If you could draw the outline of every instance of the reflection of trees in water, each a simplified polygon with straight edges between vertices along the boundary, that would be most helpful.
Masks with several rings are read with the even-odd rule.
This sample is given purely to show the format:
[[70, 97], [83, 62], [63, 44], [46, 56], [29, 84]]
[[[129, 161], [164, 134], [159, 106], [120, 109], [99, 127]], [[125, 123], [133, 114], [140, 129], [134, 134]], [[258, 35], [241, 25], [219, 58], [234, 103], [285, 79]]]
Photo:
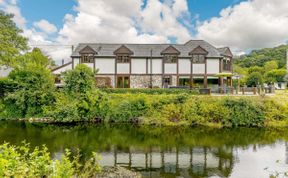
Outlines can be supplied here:
[[[121, 164], [129, 168], [141, 171], [147, 177], [170, 177], [174, 177], [177, 175], [183, 175], [183, 177], [206, 177], [212, 175], [217, 175], [223, 177], [227, 177], [231, 172], [236, 159], [232, 151], [241, 148], [247, 148], [248, 146], [255, 145], [255, 149], [265, 145], [274, 143], [278, 140], [288, 140], [287, 129], [263, 129], [255, 128], [247, 129], [243, 128], [233, 129], [213, 129], [201, 128], [179, 127], [145, 127], [126, 125], [97, 125], [87, 124], [70, 126], [72, 125], [52, 125], [11, 122], [0, 122], [0, 142], [10, 142], [11, 144], [20, 145], [23, 139], [30, 143], [32, 147], [45, 144], [54, 157], [59, 157], [66, 147], [73, 150], [80, 149], [84, 158], [90, 156], [91, 152], [99, 152], [102, 156], [103, 160], [112, 162], [110, 165]], [[288, 147], [287, 149], [287, 163], [288, 161]]]
[[180, 149], [176, 147], [174, 148], [165, 149], [157, 147], [149, 147], [143, 150], [138, 150], [132, 147], [125, 151], [116, 149], [118, 147], [112, 147], [110, 153], [113, 154], [113, 158], [109, 154], [102, 154], [102, 164], [106, 166], [113, 166], [120, 165], [140, 172], [146, 177], [173, 177], [177, 176], [190, 177], [205, 177], [215, 175], [222, 177], [227, 177], [231, 174], [234, 162], [233, 152], [233, 148], [222, 147], [218, 148], [199, 147], [195, 147]]

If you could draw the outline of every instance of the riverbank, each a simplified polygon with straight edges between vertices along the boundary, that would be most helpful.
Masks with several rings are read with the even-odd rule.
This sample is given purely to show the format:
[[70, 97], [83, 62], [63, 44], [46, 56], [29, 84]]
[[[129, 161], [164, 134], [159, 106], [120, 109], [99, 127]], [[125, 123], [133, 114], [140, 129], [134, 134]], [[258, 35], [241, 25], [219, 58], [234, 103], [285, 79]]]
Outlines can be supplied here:
[[[141, 125], [174, 126], [201, 126], [216, 127], [220, 128], [225, 127], [288, 127], [288, 95], [286, 92], [279, 92], [273, 96], [252, 96], [247, 97], [243, 96], [235, 97], [225, 96], [221, 97], [213, 96], [206, 96], [192, 95], [184, 93], [176, 94], [160, 94], [126, 93], [103, 93], [97, 90], [97, 93], [93, 93], [93, 98], [88, 101], [84, 99], [72, 99], [59, 94], [55, 105], [44, 108], [44, 112], [42, 116], [38, 117], [31, 117], [24, 119], [15, 119], [22, 121], [52, 123], [87, 122], [122, 123], [129, 123]], [[10, 120], [14, 118], [2, 116], [2, 119]]]

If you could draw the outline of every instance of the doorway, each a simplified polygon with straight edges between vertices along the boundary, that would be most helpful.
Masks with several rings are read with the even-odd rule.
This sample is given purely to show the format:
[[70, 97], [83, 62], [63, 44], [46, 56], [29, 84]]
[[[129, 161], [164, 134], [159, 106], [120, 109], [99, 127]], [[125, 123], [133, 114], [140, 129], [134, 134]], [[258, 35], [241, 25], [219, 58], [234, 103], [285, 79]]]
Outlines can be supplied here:
[[130, 88], [130, 77], [128, 76], [117, 76], [117, 88]]

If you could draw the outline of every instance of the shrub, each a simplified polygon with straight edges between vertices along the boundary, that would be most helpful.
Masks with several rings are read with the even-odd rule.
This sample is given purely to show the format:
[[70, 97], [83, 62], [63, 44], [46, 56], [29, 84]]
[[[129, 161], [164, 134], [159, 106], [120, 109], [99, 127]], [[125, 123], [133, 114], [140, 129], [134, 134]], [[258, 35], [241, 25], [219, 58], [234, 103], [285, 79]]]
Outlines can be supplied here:
[[79, 64], [81, 65], [77, 65], [75, 69], [69, 71], [64, 74], [64, 82], [65, 84], [64, 89], [69, 95], [74, 96], [78, 95], [82, 93], [86, 93], [92, 91], [94, 88], [95, 90], [95, 82], [94, 75], [93, 71], [89, 67], [84, 64]]
[[44, 67], [40, 67], [36, 65], [29, 65], [24, 68], [16, 68], [9, 74], [8, 79], [14, 85], [16, 89], [12, 92], [10, 92], [5, 96], [4, 101], [5, 106], [7, 113], [7, 117], [13, 118], [30, 117], [41, 116], [43, 113], [43, 107], [51, 105], [54, 101], [54, 81], [50, 71]]
[[139, 119], [138, 118], [146, 115], [150, 107], [146, 100], [148, 98], [143, 95], [138, 95], [140, 96], [132, 97], [126, 97], [125, 100], [117, 100], [118, 102], [111, 103], [110, 108], [111, 108], [109, 114], [110, 112], [109, 119], [110, 121], [114, 121], [115, 122], [119, 121], [124, 122], [128, 122], [132, 121], [135, 122]]
[[252, 127], [259, 126], [263, 126], [265, 117], [264, 116], [264, 108], [262, 104], [262, 103], [250, 100], [246, 98], [247, 99], [225, 99], [222, 104], [225, 107], [229, 110], [229, 118], [225, 119], [223, 124], [226, 126], [230, 126], [234, 127], [243, 126]]
[[80, 94], [77, 98], [69, 96], [68, 94], [64, 93], [58, 93], [57, 95], [55, 105], [51, 106], [45, 108], [45, 116], [50, 117], [54, 119], [54, 121], [64, 122], [85, 121], [90, 121], [99, 118], [105, 117], [106, 112], [107, 108], [107, 103], [105, 95], [101, 92], [97, 90], [93, 90], [95, 91]]
[[53, 177], [58, 178], [67, 177], [95, 177], [98, 172], [101, 171], [98, 160], [100, 160], [94, 152], [93, 155], [90, 159], [84, 160], [84, 164], [80, 163], [81, 154], [80, 156], [79, 149], [74, 157], [70, 151], [71, 150], [66, 149], [60, 160], [52, 160], [49, 153], [48, 149], [44, 146], [41, 148], [37, 147], [32, 150], [29, 144], [24, 143], [22, 146], [14, 146], [7, 143], [0, 145], [0, 177]]

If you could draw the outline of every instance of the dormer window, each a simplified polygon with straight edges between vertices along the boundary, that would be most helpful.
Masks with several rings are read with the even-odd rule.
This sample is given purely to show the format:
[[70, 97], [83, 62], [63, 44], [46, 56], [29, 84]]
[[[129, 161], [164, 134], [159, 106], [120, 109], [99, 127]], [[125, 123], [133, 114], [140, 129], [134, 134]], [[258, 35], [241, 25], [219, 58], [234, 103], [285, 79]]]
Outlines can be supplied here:
[[164, 63], [177, 63], [178, 57], [180, 54], [180, 53], [175, 47], [170, 45], [171, 46], [169, 46], [161, 52], [161, 55], [163, 55]]
[[82, 54], [81, 61], [81, 63], [94, 63], [94, 55], [92, 54]]
[[121, 46], [113, 52], [116, 57], [116, 62], [119, 63], [130, 63], [131, 59], [131, 55], [135, 54], [132, 52], [134, 51], [132, 51], [127, 47], [124, 45]]
[[196, 55], [192, 55], [192, 59], [193, 63], [205, 63], [205, 55], [198, 54]]
[[177, 63], [178, 55], [164, 55], [164, 59], [165, 63]]
[[124, 54], [122, 55], [117, 55], [117, 63], [130, 63], [131, 58], [130, 55], [126, 55]]
[[94, 63], [94, 56], [98, 53], [92, 49], [88, 44], [87, 46], [86, 46], [80, 51], [79, 52], [81, 55], [81, 61], [79, 62], [84, 63]]
[[200, 46], [199, 46], [195, 48], [188, 54], [192, 56], [192, 59], [191, 59], [193, 63], [205, 63], [205, 59], [208, 54], [208, 53], [205, 49]]

